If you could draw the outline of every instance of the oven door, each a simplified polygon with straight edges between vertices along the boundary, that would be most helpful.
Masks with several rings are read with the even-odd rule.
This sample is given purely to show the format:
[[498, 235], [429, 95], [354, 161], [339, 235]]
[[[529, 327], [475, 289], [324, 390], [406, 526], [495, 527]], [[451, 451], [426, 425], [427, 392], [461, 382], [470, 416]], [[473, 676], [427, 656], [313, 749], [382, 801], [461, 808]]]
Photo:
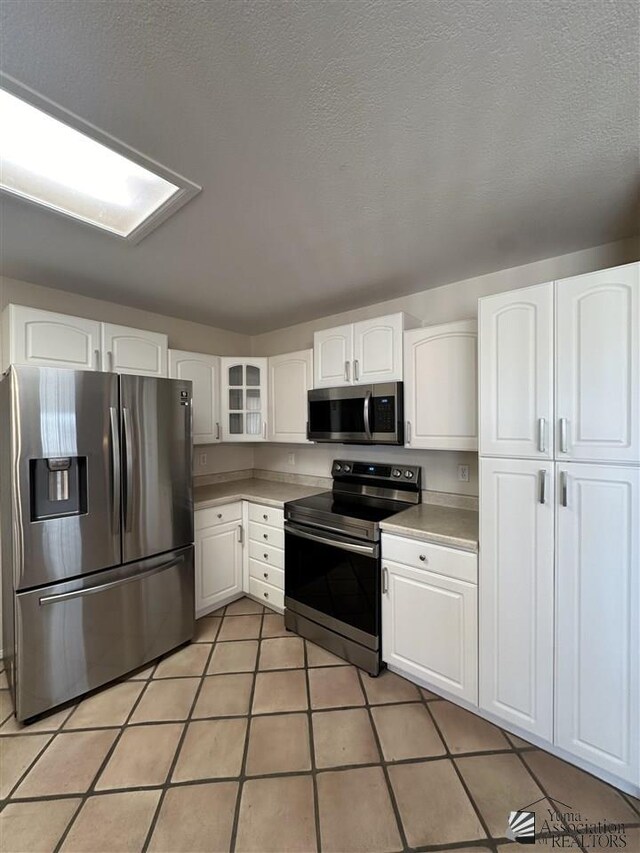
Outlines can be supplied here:
[[379, 544], [368, 543], [320, 529], [285, 522], [285, 607], [331, 630], [374, 650], [379, 648], [381, 612], [381, 597]]

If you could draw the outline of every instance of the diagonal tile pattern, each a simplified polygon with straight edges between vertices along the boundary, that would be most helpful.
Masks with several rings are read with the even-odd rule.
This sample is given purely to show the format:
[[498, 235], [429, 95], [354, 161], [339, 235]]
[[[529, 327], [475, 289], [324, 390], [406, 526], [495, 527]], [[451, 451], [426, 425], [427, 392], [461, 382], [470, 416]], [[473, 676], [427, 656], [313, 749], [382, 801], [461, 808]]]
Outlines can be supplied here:
[[[507, 853], [520, 848], [505, 837], [508, 813], [539, 799], [540, 826], [553, 800], [570, 803], [592, 823], [604, 819], [626, 824], [626, 850], [640, 849], [640, 802], [430, 692], [386, 671], [375, 680], [334, 655], [286, 632], [282, 617], [245, 597], [198, 621], [193, 642], [98, 692], [25, 727], [14, 720], [5, 679], [0, 685], [0, 852], [51, 851], [248, 851], [333, 851], [337, 853], [442, 849], [480, 853]], [[558, 847], [580, 848], [567, 825], [557, 823]]]

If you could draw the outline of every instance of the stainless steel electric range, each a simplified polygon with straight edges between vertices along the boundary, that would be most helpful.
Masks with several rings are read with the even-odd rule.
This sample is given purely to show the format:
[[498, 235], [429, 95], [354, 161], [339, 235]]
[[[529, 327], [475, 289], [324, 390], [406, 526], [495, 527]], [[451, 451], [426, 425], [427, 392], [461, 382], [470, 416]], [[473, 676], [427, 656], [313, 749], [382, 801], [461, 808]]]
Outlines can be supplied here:
[[421, 469], [414, 466], [335, 460], [332, 467], [333, 490], [285, 504], [285, 624], [287, 628], [353, 663], [373, 675], [377, 675], [381, 667], [381, 585], [380, 522], [410, 506], [421, 502]]

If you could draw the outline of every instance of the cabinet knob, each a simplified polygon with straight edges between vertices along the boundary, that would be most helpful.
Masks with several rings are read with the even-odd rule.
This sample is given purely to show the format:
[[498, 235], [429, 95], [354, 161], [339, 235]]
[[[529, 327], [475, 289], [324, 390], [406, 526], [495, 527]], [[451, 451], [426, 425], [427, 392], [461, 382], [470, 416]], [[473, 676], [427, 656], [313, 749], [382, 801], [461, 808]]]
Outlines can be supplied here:
[[263, 576], [265, 579], [268, 578], [268, 574], [269, 573], [265, 572], [264, 571]]
[[263, 514], [263, 518], [264, 520], [268, 520], [268, 516], [267, 514]]
[[419, 557], [420, 561], [425, 562], [427, 562], [427, 558], [425, 554], [420, 554]]
[[266, 540], [268, 540], [268, 534], [263, 534], [263, 538]]
[[263, 593], [264, 597], [268, 599], [269, 597], [269, 593], [267, 592], [265, 592]]
[[222, 517], [222, 513], [218, 513], [217, 516], [220, 520]]
[[265, 554], [264, 552], [263, 557], [266, 561], [268, 558], [268, 554], [266, 553]]

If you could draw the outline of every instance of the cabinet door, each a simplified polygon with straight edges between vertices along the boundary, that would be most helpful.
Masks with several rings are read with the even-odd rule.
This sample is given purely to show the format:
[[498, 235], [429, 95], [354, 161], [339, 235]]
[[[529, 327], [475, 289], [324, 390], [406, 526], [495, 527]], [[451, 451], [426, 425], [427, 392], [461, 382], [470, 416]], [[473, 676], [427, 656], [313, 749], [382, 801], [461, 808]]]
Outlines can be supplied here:
[[554, 565], [554, 463], [540, 460], [513, 460], [484, 458], [480, 468], [480, 537], [481, 543], [479, 571], [479, 706], [522, 728], [551, 741], [553, 737], [554, 618], [553, 607]]
[[548, 283], [479, 299], [479, 347], [480, 455], [553, 459], [553, 283]]
[[556, 406], [558, 437], [558, 458], [591, 461], [640, 462], [640, 263], [556, 282], [556, 320], [557, 386]]
[[403, 381], [403, 314], [395, 314], [354, 323], [354, 347], [353, 378], [354, 384], [365, 384], [390, 381]]
[[167, 363], [168, 341], [167, 335], [106, 323], [102, 327], [102, 342], [103, 368], [116, 373], [167, 377]]
[[308, 443], [307, 436], [308, 403], [307, 395], [312, 386], [313, 378], [313, 350], [306, 350], [269, 358], [269, 440], [274, 442], [295, 443]]
[[383, 564], [388, 590], [382, 594], [382, 626], [383, 660], [403, 671], [477, 705], [477, 589], [474, 584], [452, 579], [384, 560]]
[[639, 618], [640, 532], [640, 469], [594, 465], [556, 463], [558, 480], [556, 601], [557, 637], [556, 666], [556, 745], [628, 781], [638, 782], [640, 707], [640, 623]]
[[406, 332], [404, 341], [405, 413], [407, 422], [406, 445], [413, 448], [467, 450], [477, 450], [477, 334], [475, 321], [463, 321]]
[[195, 540], [196, 617], [215, 609], [219, 604], [233, 595], [242, 591], [242, 526], [240, 521], [197, 530]]
[[206, 444], [215, 443], [221, 440], [220, 411], [220, 357], [174, 350], [169, 350], [169, 377], [190, 380], [193, 385], [192, 405], [193, 409], [193, 444]]
[[5, 359], [5, 370], [11, 363], [84, 370], [100, 370], [100, 322], [17, 305], [9, 305], [5, 310], [3, 329]]
[[221, 399], [222, 421], [222, 434], [225, 441], [240, 442], [245, 441], [256, 442], [265, 441], [267, 437], [267, 413], [268, 409], [267, 386], [268, 360], [264, 357], [250, 360], [231, 358], [221, 358], [222, 391]]
[[350, 385], [353, 379], [353, 325], [349, 324], [340, 327], [324, 330], [314, 333], [314, 387], [317, 388]]

